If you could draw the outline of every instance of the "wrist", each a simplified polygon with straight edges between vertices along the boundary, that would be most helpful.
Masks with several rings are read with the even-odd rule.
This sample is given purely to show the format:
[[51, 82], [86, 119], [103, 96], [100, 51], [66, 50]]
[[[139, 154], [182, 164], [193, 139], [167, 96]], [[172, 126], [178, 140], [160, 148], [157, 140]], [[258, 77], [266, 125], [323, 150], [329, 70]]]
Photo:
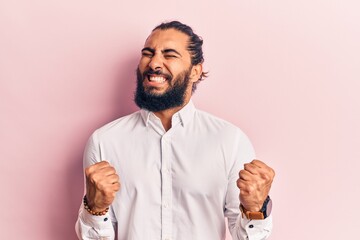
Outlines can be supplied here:
[[94, 207], [91, 205], [90, 205], [86, 196], [86, 194], [83, 199], [83, 204], [85, 209], [91, 214], [97, 216], [102, 216], [106, 214], [108, 212], [109, 208], [110, 207], [104, 208], [106, 209], [101, 209]]
[[[270, 214], [272, 209], [272, 202], [269, 196], [268, 195], [260, 209], [257, 208], [251, 208], [251, 210], [247, 209], [242, 205], [244, 204], [240, 204], [240, 209], [243, 217], [245, 217], [250, 220], [257, 219], [263, 219], [267, 218]], [[255, 211], [253, 211], [253, 209], [257, 210]]]
[[243, 204], [241, 204], [244, 209], [251, 212], [259, 212], [261, 210], [262, 206], [263, 205], [253, 206], [247, 206]]
[[94, 198], [88, 197], [89, 195], [87, 194], [83, 197], [86, 199], [87, 205], [90, 209], [96, 212], [101, 212], [106, 210], [107, 206], [103, 207], [104, 206], [97, 206], [96, 204], [96, 200], [95, 202]]

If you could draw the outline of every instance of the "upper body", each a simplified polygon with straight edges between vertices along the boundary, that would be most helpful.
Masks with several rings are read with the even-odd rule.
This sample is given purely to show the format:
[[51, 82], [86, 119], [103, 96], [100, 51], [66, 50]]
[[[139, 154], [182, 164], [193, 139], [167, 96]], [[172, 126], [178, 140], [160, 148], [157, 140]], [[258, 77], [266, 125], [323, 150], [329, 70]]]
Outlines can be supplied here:
[[255, 156], [253, 149], [247, 137], [235, 126], [201, 111], [196, 110], [190, 99], [196, 85], [205, 75], [202, 70], [202, 40], [184, 25], [177, 22], [155, 28], [145, 43], [137, 72], [137, 87], [135, 102], [142, 110], [108, 124], [94, 132], [87, 145], [84, 157], [84, 163], [86, 182], [85, 208], [81, 206], [76, 227], [78, 237], [82, 239], [115, 239], [115, 227], [119, 239], [225, 239], [225, 226], [224, 217], [228, 218], [230, 231], [234, 239], [266, 239], [272, 227], [271, 216], [263, 220], [248, 220], [240, 214], [240, 200], [243, 208], [254, 213], [260, 211], [268, 195], [275, 172], [261, 161], [253, 160]]
[[172, 117], [172, 128], [166, 132], [160, 121], [152, 112], [142, 110], [108, 124], [94, 132], [89, 141], [84, 156], [84, 168], [105, 159], [115, 168], [120, 178], [121, 188], [117, 193], [109, 212], [103, 216], [92, 216], [85, 210], [81, 208], [79, 216], [78, 231], [83, 239], [88, 239], [93, 234], [97, 236], [108, 236], [113, 240], [114, 232], [112, 222], [117, 225], [117, 235], [119, 240], [154, 239], [199, 239], [216, 240], [225, 239], [225, 217], [228, 218], [230, 230], [234, 239], [263, 239], [270, 234], [271, 226], [271, 216], [264, 220], [249, 220], [241, 218], [239, 207], [239, 190], [236, 184], [238, 174], [244, 163], [251, 161], [255, 156], [251, 143], [241, 130], [229, 123], [204, 112], [196, 109], [191, 102]]

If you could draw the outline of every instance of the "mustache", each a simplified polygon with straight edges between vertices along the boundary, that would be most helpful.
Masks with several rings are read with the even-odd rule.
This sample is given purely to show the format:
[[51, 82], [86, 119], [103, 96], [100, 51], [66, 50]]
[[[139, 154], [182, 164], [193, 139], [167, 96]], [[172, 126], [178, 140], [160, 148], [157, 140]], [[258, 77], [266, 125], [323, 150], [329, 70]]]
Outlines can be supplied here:
[[143, 74], [144, 79], [147, 75], [157, 75], [165, 77], [167, 80], [171, 80], [172, 78], [173, 77], [169, 74], [165, 73], [161, 70], [157, 70], [150, 69], [146, 70], [145, 70]]

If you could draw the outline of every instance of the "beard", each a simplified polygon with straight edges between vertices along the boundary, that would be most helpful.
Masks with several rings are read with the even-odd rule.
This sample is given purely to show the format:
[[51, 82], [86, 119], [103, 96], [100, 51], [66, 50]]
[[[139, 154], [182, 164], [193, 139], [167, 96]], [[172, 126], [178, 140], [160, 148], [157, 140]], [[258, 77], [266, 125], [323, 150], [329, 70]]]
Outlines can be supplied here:
[[156, 112], [182, 106], [185, 102], [186, 92], [190, 83], [190, 69], [186, 70], [181, 73], [174, 79], [171, 76], [167, 75], [166, 81], [168, 81], [169, 85], [168, 89], [164, 93], [160, 94], [152, 93], [151, 90], [156, 88], [149, 87], [151, 88], [145, 90], [143, 83], [144, 79], [148, 77], [147, 74], [163, 74], [159, 71], [153, 71], [151, 70], [145, 71], [142, 75], [138, 67], [136, 71], [137, 77], [137, 86], [135, 94], [135, 102], [138, 107], [149, 110], [149, 111]]

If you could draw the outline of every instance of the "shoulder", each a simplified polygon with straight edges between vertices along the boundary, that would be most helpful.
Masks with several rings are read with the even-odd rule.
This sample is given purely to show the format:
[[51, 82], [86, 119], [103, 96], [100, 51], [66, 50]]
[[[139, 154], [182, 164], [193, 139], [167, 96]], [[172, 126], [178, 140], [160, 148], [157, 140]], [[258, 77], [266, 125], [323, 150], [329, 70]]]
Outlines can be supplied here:
[[196, 113], [195, 117], [195, 121], [196, 121], [202, 125], [208, 129], [206, 130], [215, 131], [215, 132], [219, 131], [231, 134], [244, 134], [242, 130], [237, 126], [230, 122], [214, 115], [207, 112], [201, 110], [197, 110]]
[[234, 154], [237, 156], [242, 156], [247, 154], [250, 156], [249, 159], [254, 156], [254, 151], [253, 147], [249, 138], [239, 127], [228, 121], [201, 110], [197, 110], [196, 117], [197, 125], [204, 130], [206, 136], [210, 138], [207, 139], [216, 139], [215, 142], [220, 142], [223, 147], [228, 150], [224, 152], [229, 152]]
[[119, 136], [119, 134], [125, 134], [135, 129], [133, 128], [144, 126], [140, 111], [137, 111], [133, 113], [122, 117], [121, 117], [110, 122], [95, 130], [93, 134], [94, 135], [95, 135], [99, 138], [107, 137], [115, 135]]

